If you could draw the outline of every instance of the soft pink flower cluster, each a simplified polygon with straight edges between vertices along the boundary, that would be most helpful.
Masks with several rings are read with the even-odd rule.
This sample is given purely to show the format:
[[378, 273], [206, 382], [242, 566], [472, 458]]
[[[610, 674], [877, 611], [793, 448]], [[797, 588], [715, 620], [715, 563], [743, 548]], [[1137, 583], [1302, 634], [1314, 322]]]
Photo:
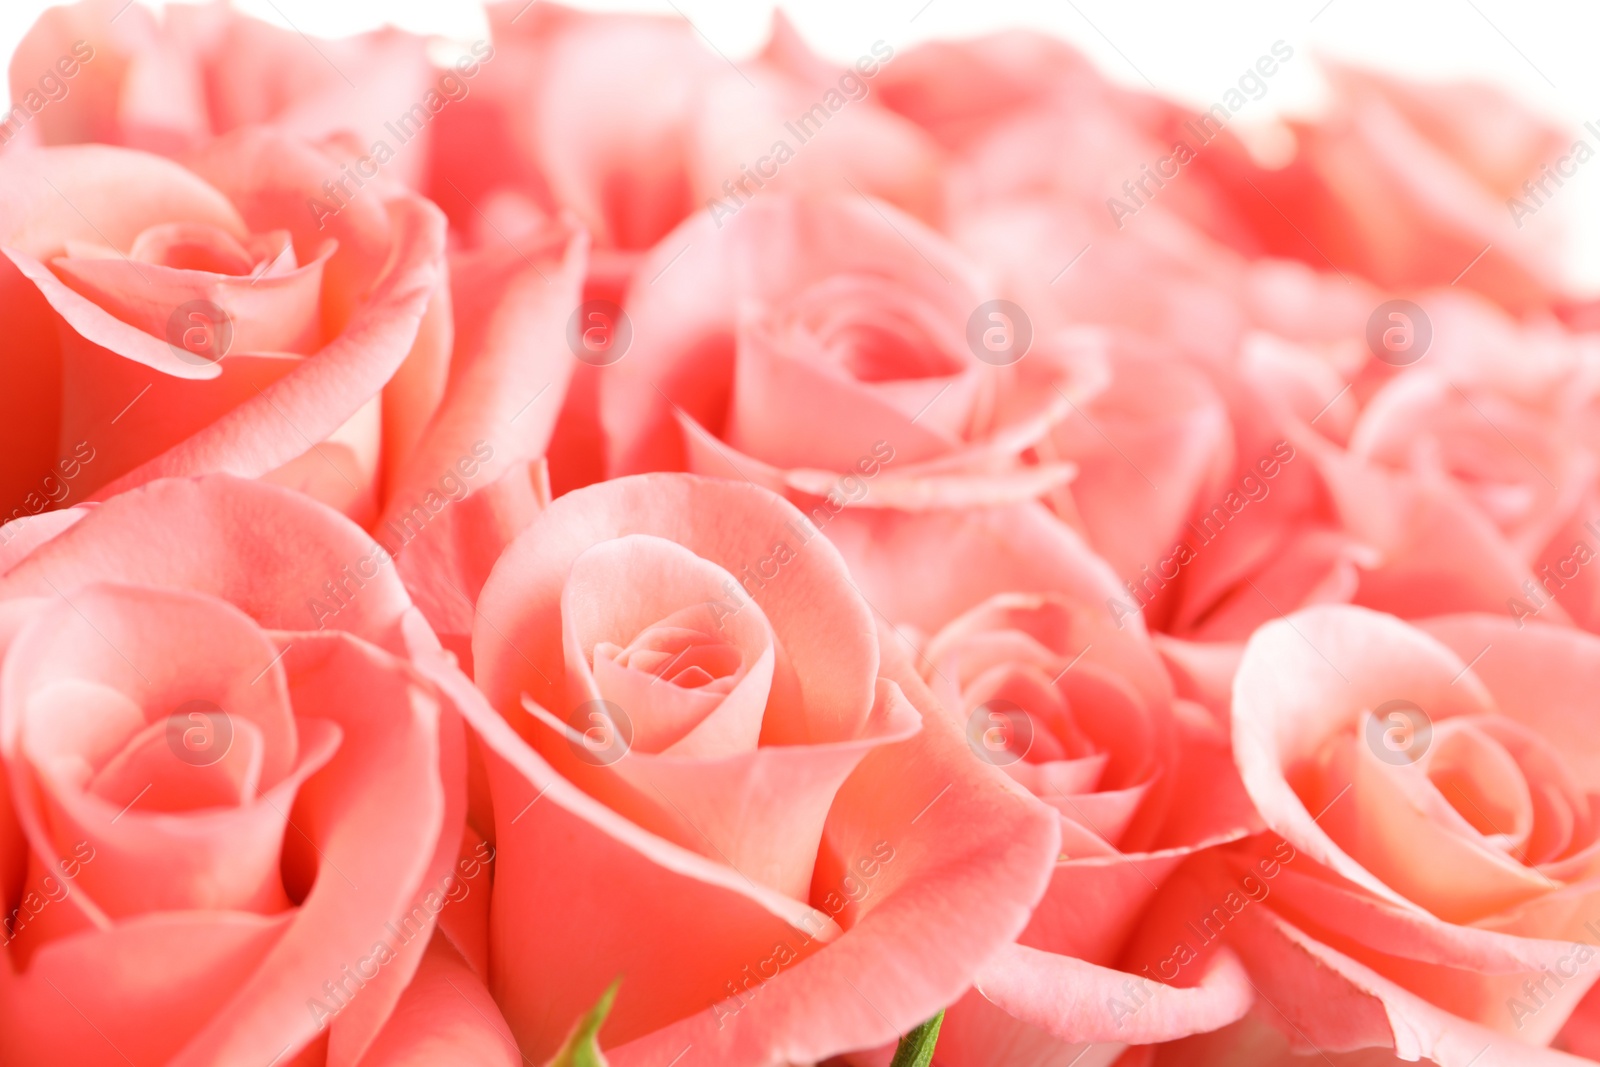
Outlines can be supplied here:
[[361, 1067], [568, 1062], [666, 1067], [888, 1064], [900, 1036], [943, 1012], [933, 1062], [943, 1067], [1359, 1064], [1556, 1065], [1600, 1060], [1600, 501], [1600, 318], [1518, 226], [1557, 197], [1546, 166], [1573, 142], [1496, 94], [1331, 68], [1326, 112], [1246, 138], [1239, 118], [1305, 55], [1276, 40], [1203, 113], [1112, 85], [1065, 45], [1026, 32], [919, 47], [875, 39], [848, 65], [819, 58], [781, 18], [758, 56], [730, 62], [682, 19], [601, 15], [515, 0], [489, 8], [490, 36], [456, 48], [394, 31], [318, 41], [212, 6], [87, 1], [47, 11], [12, 57], [0, 165], [0, 1064]]

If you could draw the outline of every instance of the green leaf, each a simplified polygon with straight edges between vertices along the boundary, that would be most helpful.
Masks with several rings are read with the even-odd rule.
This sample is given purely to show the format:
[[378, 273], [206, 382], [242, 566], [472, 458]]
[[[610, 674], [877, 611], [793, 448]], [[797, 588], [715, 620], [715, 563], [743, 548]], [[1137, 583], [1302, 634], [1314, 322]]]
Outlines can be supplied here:
[[933, 1017], [914, 1028], [900, 1039], [890, 1067], [927, 1067], [931, 1063], [944, 1014], [942, 1010]]
[[576, 1023], [553, 1059], [548, 1062], [547, 1067], [607, 1067], [607, 1061], [598, 1044], [597, 1036], [611, 1009], [621, 981], [620, 976], [602, 995], [591, 1010]]

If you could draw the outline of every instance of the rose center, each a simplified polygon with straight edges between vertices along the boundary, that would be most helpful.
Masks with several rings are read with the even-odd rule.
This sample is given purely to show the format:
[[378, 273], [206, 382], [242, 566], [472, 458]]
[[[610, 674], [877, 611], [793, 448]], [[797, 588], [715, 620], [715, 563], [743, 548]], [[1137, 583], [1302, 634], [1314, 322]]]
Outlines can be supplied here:
[[741, 651], [716, 635], [677, 625], [656, 625], [646, 629], [625, 647], [610, 653], [616, 663], [654, 676], [658, 680], [686, 689], [717, 688], [716, 683], [733, 680], [740, 667], [742, 656]]
[[1514, 758], [1496, 741], [1475, 729], [1464, 728], [1453, 731], [1442, 731], [1435, 750], [1427, 761], [1427, 777], [1447, 803], [1476, 831], [1504, 848], [1516, 848], [1527, 840], [1533, 821], [1532, 801], [1521, 769]]
[[250, 276], [273, 264], [290, 249], [291, 241], [287, 230], [253, 236], [242, 242], [216, 227], [198, 223], [187, 222], [155, 225], [141, 232], [129, 250], [129, 259], [181, 270], [192, 270], [234, 276]]
[[949, 324], [916, 295], [875, 277], [848, 275], [829, 279], [803, 293], [791, 308], [794, 324], [810, 334], [826, 359], [857, 381], [868, 384], [954, 377], [966, 371], [971, 361], [964, 358]]

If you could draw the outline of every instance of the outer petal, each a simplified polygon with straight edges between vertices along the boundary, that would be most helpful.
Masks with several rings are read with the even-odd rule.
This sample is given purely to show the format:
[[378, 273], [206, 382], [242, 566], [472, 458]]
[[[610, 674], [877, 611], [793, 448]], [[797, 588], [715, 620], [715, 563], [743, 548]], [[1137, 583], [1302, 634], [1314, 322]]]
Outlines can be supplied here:
[[467, 1062], [493, 1067], [516, 1067], [522, 1060], [513, 1037], [484, 984], [441, 935], [436, 935], [388, 1023], [360, 1062], [360, 1067], [424, 1067], [447, 1062]]
[[874, 1046], [889, 1041], [958, 996], [971, 982], [979, 964], [1017, 933], [1040, 890], [1058, 839], [1053, 819], [967, 751], [962, 737], [934, 708], [931, 696], [902, 661], [889, 669], [923, 712], [924, 728], [915, 738], [871, 753], [846, 784], [829, 820], [813, 892], [839, 885], [881, 841], [895, 852], [858, 902], [841, 910], [845, 935], [771, 980], [741, 1008], [727, 1001], [611, 1053], [618, 1065], [667, 1064], [689, 1043], [724, 1062], [751, 1065], [818, 1060], [847, 1049]]
[[[168, 480], [124, 494], [82, 512], [78, 521], [35, 550], [0, 579], [0, 600], [16, 596], [57, 596], [55, 589], [67, 589], [96, 580], [190, 589], [228, 600], [268, 629], [316, 630], [320, 621], [307, 602], [321, 591], [321, 582], [339, 577], [342, 567], [368, 554], [373, 541], [352, 523], [308, 498], [281, 488], [219, 475], [191, 480]], [[393, 568], [380, 566], [332, 620], [332, 626], [399, 653], [405, 652], [399, 627], [411, 604]], [[181, 552], [172, 550], [172, 529], [188, 530]], [[114, 556], [105, 552], [101, 541], [117, 546]]]
[[1358, 608], [1312, 608], [1259, 629], [1248, 645], [1233, 686], [1233, 733], [1235, 754], [1243, 781], [1268, 827], [1335, 872], [1384, 899], [1415, 908], [1362, 867], [1321, 828], [1288, 783], [1285, 772], [1296, 763], [1311, 757], [1329, 736], [1357, 728], [1360, 712], [1396, 698], [1414, 701], [1436, 719], [1453, 714], [1486, 713], [1492, 706], [1482, 683], [1443, 646], [1397, 620]]
[[472, 606], [493, 563], [542, 505], [528, 463], [544, 455], [575, 361], [563, 338], [568, 317], [579, 302], [587, 241], [563, 226], [520, 249], [488, 249], [456, 267], [453, 305], [460, 324], [444, 400], [394, 484], [375, 534], [397, 554], [412, 594], [439, 634], [467, 636], [471, 632]]
[[1289, 1033], [1291, 1046], [1302, 1052], [1323, 1049], [1331, 1052], [1376, 1047], [1393, 1049], [1400, 1060], [1424, 1059], [1445, 1067], [1470, 1067], [1473, 1063], [1501, 1062], [1538, 1067], [1575, 1067], [1592, 1061], [1522, 1041], [1455, 1016], [1391, 982], [1355, 960], [1316, 941], [1269, 911], [1244, 913], [1231, 942], [1270, 999], [1261, 1016]]
[[[1116, 622], [1106, 603], [1124, 595], [1114, 573], [1075, 533], [1053, 517], [1042, 505], [1032, 504], [911, 514], [846, 510], [835, 516], [823, 530], [844, 556], [863, 594], [880, 616], [929, 635], [994, 594], [1007, 591], [1057, 592], [1073, 601], [1106, 610], [1105, 621]], [[951, 558], [970, 562], [968, 566], [948, 567]], [[1123, 619], [1125, 626], [1142, 628], [1136, 619]]]
[[[233, 374], [227, 362], [202, 368], [185, 364], [184, 377], [221, 376], [228, 389], [212, 421], [153, 457], [151, 453], [169, 442], [171, 422], [189, 427], [193, 395], [158, 377], [155, 390], [104, 435], [109, 447], [123, 441], [121, 465], [90, 468], [104, 497], [157, 477], [222, 470], [255, 477], [284, 465], [334, 434], [375, 397], [405, 361], [438, 276], [442, 255], [443, 219], [420, 198], [402, 197], [382, 203], [375, 196], [356, 200], [329, 227], [341, 246], [326, 265], [323, 299], [324, 331], [334, 339], [309, 358], [237, 356]], [[251, 227], [290, 229], [299, 248], [317, 248], [322, 238], [303, 202], [333, 161], [280, 136], [253, 130], [210, 145], [194, 165], [217, 187], [227, 190]], [[132, 398], [154, 375], [133, 375], [133, 363], [110, 356], [105, 347], [121, 352], [136, 341], [153, 351], [168, 349], [165, 343], [138, 332], [137, 338], [95, 334], [96, 347], [77, 344], [68, 354], [115, 378]], [[118, 392], [102, 405], [113, 414], [128, 402]], [[376, 457], [370, 457], [363, 478], [375, 478]], [[81, 406], [87, 399], [68, 392], [63, 402]], [[108, 486], [97, 481], [110, 474], [120, 475]], [[189, 190], [173, 182], [174, 196]], [[176, 210], [167, 219], [190, 217]]]
[[[962, 317], [980, 301], [971, 271], [941, 238], [893, 208], [872, 205], [854, 196], [807, 201], [776, 194], [755, 200], [724, 224], [700, 212], [663, 239], [640, 269], [625, 305], [635, 327], [633, 351], [602, 380], [601, 419], [614, 449], [609, 458], [613, 474], [685, 468], [673, 406], [706, 425], [718, 425], [731, 365], [735, 327], [746, 302], [769, 302], [831, 275], [851, 272], [886, 276], [923, 295], [933, 306], [954, 306]], [[788, 249], [785, 255], [771, 255], [774, 246]]]
[[1195, 985], [1183, 989], [1135, 978], [1131, 994], [1127, 972], [1097, 966], [1074, 958], [1014, 945], [1002, 950], [983, 967], [976, 984], [981, 995], [1016, 1019], [1055, 1035], [1062, 1042], [1121, 1042], [1146, 1045], [1215, 1029], [1241, 1018], [1255, 999], [1243, 969], [1230, 953], [1219, 951]]
[[[483, 625], [475, 627], [473, 643], [478, 683], [495, 707], [519, 715], [522, 693], [563, 717], [577, 705], [554, 680], [564, 676], [559, 597], [573, 559], [596, 542], [635, 533], [653, 534], [674, 541], [737, 577], [770, 621], [793, 669], [788, 694], [780, 679], [763, 726], [763, 740], [768, 744], [838, 740], [855, 736], [872, 709], [872, 683], [878, 664], [868, 611], [850, 589], [844, 563], [827, 540], [808, 533], [798, 510], [752, 486], [684, 475], [650, 475], [607, 482], [570, 493], [556, 501], [497, 563], [478, 606]], [[784, 559], [770, 580], [746, 576], [769, 571], [780, 554]], [[746, 594], [734, 589], [732, 607]]]

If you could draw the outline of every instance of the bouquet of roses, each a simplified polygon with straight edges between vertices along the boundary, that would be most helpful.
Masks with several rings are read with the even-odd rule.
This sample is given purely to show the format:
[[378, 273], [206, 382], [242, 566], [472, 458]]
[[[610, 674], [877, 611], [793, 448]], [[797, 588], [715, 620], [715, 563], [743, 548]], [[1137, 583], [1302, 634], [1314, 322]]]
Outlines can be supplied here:
[[850, 63], [821, 58], [781, 16], [759, 54], [733, 62], [682, 18], [588, 14], [536, 0], [491, 5], [487, 36], [457, 46], [393, 30], [320, 41], [211, 5], [152, 11], [121, 0], [49, 9], [10, 58], [11, 109], [0, 124], [0, 1064], [364, 1067], [450, 1064], [829, 1065], [1560, 1065], [1600, 1058], [1600, 569], [1600, 317], [1560, 272], [1543, 210], [1590, 148], [1486, 89], [1424, 86], [1325, 64], [1331, 102], [1315, 119], [1241, 121], [1302, 51], [1276, 40], [1204, 112], [1111, 84], [1066, 45], [1023, 31], [952, 44], [866, 40]]

